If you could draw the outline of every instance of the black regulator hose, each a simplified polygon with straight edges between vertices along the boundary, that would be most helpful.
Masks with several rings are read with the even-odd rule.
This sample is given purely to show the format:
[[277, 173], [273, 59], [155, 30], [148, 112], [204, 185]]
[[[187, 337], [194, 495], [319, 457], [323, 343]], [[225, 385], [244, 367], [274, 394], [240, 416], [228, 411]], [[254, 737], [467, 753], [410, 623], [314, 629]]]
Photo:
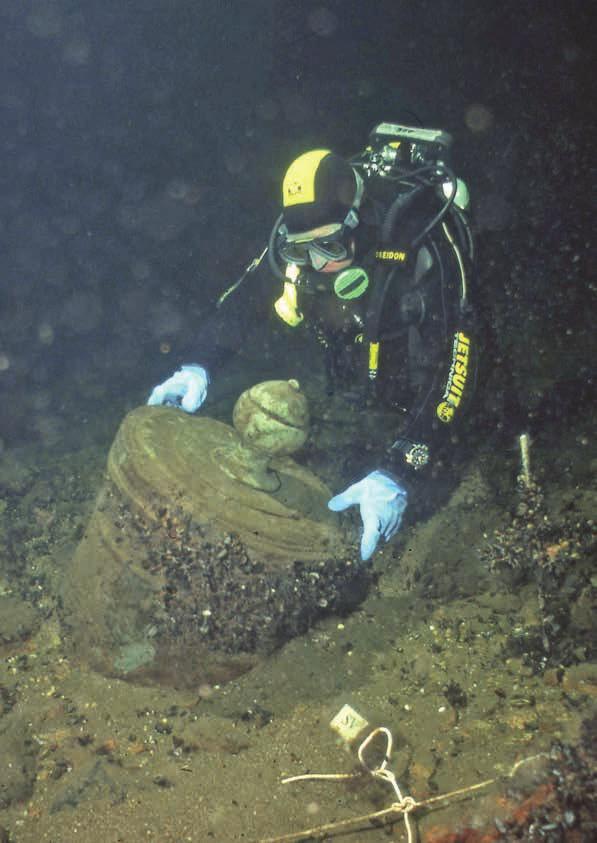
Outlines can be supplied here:
[[276, 241], [279, 228], [283, 220], [283, 214], [280, 214], [276, 220], [272, 229], [271, 232], [268, 243], [268, 261], [271, 271], [277, 279], [283, 282], [287, 280], [286, 276], [277, 261], [276, 254]]
[[441, 169], [441, 173], [447, 177], [451, 182], [452, 189], [449, 198], [447, 198], [439, 212], [437, 214], [411, 243], [411, 248], [416, 248], [439, 222], [444, 219], [446, 215], [452, 206], [456, 195], [457, 185], [457, 180], [453, 172], [446, 166], [442, 164]]
[[390, 243], [397, 219], [411, 205], [415, 198], [427, 186], [420, 184], [413, 188], [410, 192], [400, 194], [391, 204], [384, 218], [380, 234], [382, 244], [386, 245]]
[[410, 244], [411, 249], [416, 248], [433, 228], [444, 218], [452, 206], [455, 198], [457, 183], [455, 175], [445, 164], [435, 163], [404, 174], [402, 181], [414, 179], [419, 182], [407, 193], [399, 194], [389, 208], [384, 219], [380, 234], [382, 244], [389, 244], [398, 218], [409, 208], [416, 197], [421, 191], [432, 186], [433, 182], [428, 179], [420, 178], [426, 173], [433, 173], [435, 177], [444, 176], [444, 180], [450, 180], [452, 184], [452, 189], [450, 197], [446, 199], [439, 211]]

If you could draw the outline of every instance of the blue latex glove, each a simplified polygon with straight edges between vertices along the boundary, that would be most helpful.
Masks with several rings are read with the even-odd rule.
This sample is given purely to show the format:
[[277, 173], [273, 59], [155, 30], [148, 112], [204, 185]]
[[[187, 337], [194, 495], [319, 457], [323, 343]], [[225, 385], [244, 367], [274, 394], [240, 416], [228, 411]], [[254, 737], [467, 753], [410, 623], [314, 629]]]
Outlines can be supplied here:
[[350, 486], [343, 492], [333, 497], [328, 503], [328, 508], [334, 511], [341, 511], [352, 505], [359, 505], [364, 530], [361, 541], [361, 557], [364, 562], [374, 554], [381, 536], [387, 541], [398, 532], [407, 503], [407, 491], [386, 473], [375, 470], [360, 481]]
[[196, 364], [184, 365], [169, 378], [161, 384], [154, 388], [148, 400], [148, 405], [163, 405], [179, 407], [188, 413], [194, 413], [203, 403], [206, 397], [209, 380], [209, 376], [205, 368]]

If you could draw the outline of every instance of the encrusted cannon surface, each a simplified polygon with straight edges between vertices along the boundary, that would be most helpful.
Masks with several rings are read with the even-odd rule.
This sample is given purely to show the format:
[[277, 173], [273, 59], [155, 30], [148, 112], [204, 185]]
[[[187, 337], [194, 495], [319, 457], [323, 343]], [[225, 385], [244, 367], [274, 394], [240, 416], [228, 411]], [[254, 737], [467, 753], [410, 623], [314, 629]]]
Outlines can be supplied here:
[[274, 381], [256, 386], [242, 395], [233, 412], [237, 429], [204, 416], [191, 416], [171, 408], [141, 407], [126, 415], [109, 453], [106, 479], [85, 534], [74, 555], [64, 586], [65, 618], [76, 655], [104, 673], [144, 681], [183, 686], [201, 682], [223, 682], [247, 670], [281, 644], [304, 631], [324, 612], [348, 612], [364, 595], [370, 577], [344, 539], [336, 516], [326, 508], [331, 491], [311, 472], [286, 455], [305, 443], [308, 425], [307, 406], [295, 382]]

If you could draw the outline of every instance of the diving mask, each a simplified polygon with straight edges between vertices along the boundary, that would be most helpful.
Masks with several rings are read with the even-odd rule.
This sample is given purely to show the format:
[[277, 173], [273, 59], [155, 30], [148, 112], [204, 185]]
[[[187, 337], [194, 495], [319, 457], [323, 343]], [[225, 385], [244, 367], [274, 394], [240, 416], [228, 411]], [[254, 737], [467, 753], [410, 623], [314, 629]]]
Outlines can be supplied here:
[[346, 260], [352, 254], [352, 249], [340, 240], [318, 238], [313, 240], [304, 242], [291, 242], [283, 241], [278, 247], [281, 258], [287, 263], [291, 263], [300, 266], [310, 265], [316, 270], [320, 269], [328, 263]]

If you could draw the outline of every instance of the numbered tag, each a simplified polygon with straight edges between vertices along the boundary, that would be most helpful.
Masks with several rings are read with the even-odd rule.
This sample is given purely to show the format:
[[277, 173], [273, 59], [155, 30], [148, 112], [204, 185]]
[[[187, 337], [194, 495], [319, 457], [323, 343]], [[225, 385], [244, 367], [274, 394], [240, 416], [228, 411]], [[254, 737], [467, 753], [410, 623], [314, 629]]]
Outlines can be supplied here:
[[350, 705], [345, 704], [330, 722], [331, 727], [344, 741], [351, 742], [366, 727], [368, 726], [368, 722], [356, 711]]

